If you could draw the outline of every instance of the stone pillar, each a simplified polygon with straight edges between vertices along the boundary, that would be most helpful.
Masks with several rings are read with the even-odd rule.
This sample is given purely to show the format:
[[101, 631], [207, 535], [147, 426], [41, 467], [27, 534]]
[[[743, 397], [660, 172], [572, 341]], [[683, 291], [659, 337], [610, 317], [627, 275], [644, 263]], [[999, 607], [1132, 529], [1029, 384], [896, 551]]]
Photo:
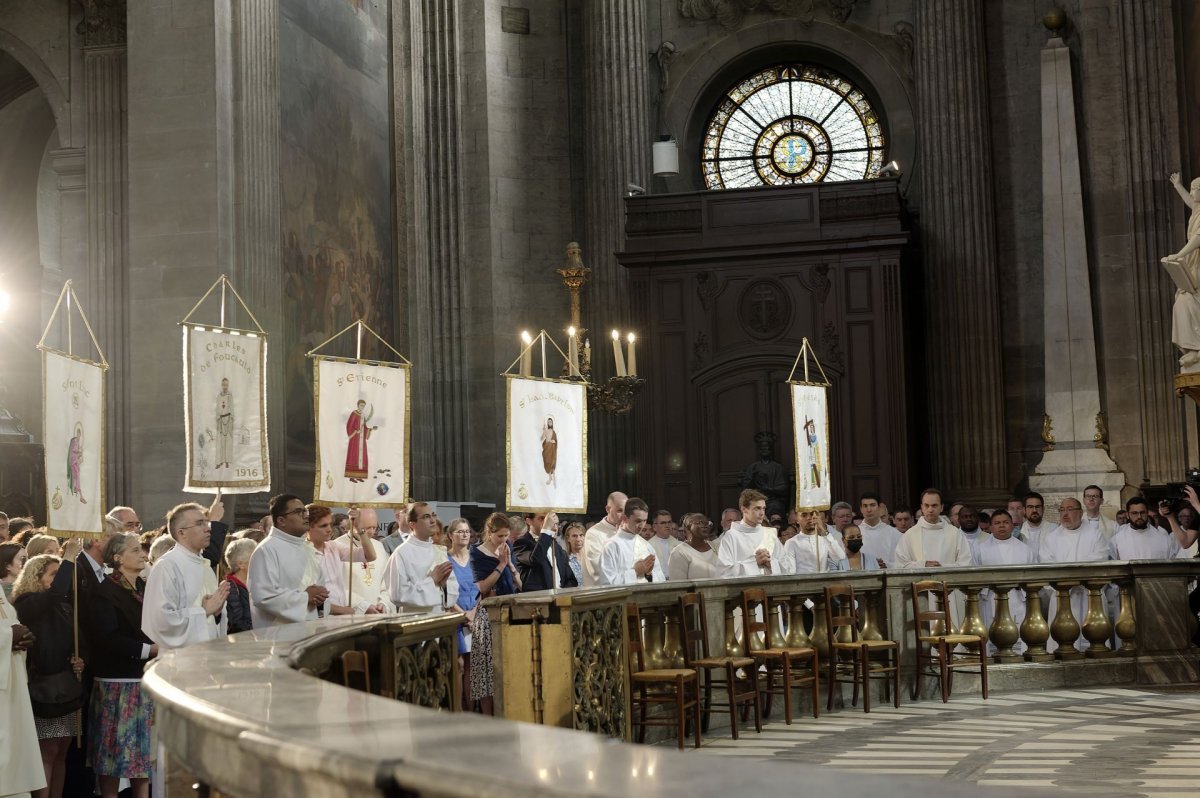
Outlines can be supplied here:
[[[584, 324], [589, 330], [593, 356], [593, 379], [603, 380], [615, 374], [609, 335], [612, 328], [629, 329], [632, 302], [628, 292], [629, 280], [613, 254], [624, 248], [625, 194], [629, 182], [646, 188], [651, 175], [648, 164], [652, 135], [647, 86], [648, 47], [646, 41], [646, 0], [587, 0], [583, 10], [583, 57], [585, 151], [585, 227], [582, 245], [585, 262], [592, 268], [591, 281], [584, 291]], [[591, 413], [589, 505], [602, 508], [608, 491], [623, 490], [631, 495], [637, 490], [636, 473], [629, 467], [633, 462], [632, 426], [627, 417], [613, 417], [598, 411]], [[645, 362], [645, 369], [655, 368], [653, 362]]]
[[1091, 288], [1077, 136], [1071, 54], [1061, 38], [1052, 38], [1041, 53], [1044, 317], [1045, 333], [1045, 415], [1053, 426], [1054, 448], [1046, 452], [1030, 481], [1031, 488], [1043, 494], [1049, 507], [1066, 496], [1080, 497], [1086, 485], [1097, 484], [1104, 490], [1108, 505], [1118, 506], [1125, 478], [1106, 451], [1100, 401]]
[[134, 464], [130, 447], [130, 388], [128, 277], [127, 115], [126, 9], [124, 0], [110, 3], [84, 3], [84, 15], [77, 29], [83, 36], [83, 81], [86, 140], [86, 192], [88, 227], [88, 279], [83, 301], [91, 323], [110, 366], [107, 377], [106, 439], [107, 499], [110, 504], [130, 502], [130, 477]]
[[[465, 242], [462, 217], [464, 181], [470, 180], [477, 190], [488, 190], [466, 175], [460, 136], [464, 87], [459, 76], [459, 38], [464, 35], [463, 10], [456, 0], [429, 0], [410, 5], [412, 122], [412, 197], [407, 199], [412, 217], [410, 284], [412, 300], [405, 305], [415, 310], [410, 321], [413, 369], [412, 401], [414, 418], [411, 463], [414, 497], [468, 499], [474, 436], [468, 435], [468, 355], [463, 344], [464, 325], [468, 324], [464, 285]], [[485, 365], [475, 377], [477, 386], [492, 384], [489, 353], [475, 353]], [[502, 457], [495, 466], [503, 469]]]
[[1143, 473], [1130, 473], [1133, 478], [1157, 483], [1182, 480], [1183, 454], [1179, 400], [1174, 396], [1173, 383], [1178, 354], [1170, 342], [1171, 308], [1176, 288], [1158, 261], [1163, 255], [1177, 251], [1183, 240], [1183, 226], [1177, 227], [1183, 208], [1166, 178], [1179, 167], [1178, 114], [1171, 3], [1160, 0], [1119, 0], [1118, 11], [1123, 80], [1125, 143], [1121, 150], [1128, 163], [1129, 238], [1134, 291], [1129, 300], [1136, 316], [1137, 338], [1136, 368], [1117, 385], [1128, 386], [1128, 376], [1137, 375], [1137, 394], [1140, 399]]
[[932, 482], [956, 499], [972, 501], [998, 501], [1006, 496], [1003, 397], [988, 379], [963, 378], [967, 375], [1000, 375], [1002, 371], [995, 240], [995, 211], [992, 190], [991, 148], [986, 87], [986, 50], [983, 37], [984, 5], [982, 0], [922, 0], [917, 7], [917, 84], [922, 235], [926, 273], [928, 391]]
[[[268, 339], [267, 412], [273, 490], [304, 488], [287, 482], [284, 369], [286, 352], [283, 344], [281, 201], [279, 170], [281, 133], [280, 128], [277, 0], [257, 0], [233, 5], [234, 157], [235, 195], [233, 204], [236, 262], [229, 265], [230, 276], [260, 324], [274, 337]], [[312, 463], [302, 463], [306, 476]]]

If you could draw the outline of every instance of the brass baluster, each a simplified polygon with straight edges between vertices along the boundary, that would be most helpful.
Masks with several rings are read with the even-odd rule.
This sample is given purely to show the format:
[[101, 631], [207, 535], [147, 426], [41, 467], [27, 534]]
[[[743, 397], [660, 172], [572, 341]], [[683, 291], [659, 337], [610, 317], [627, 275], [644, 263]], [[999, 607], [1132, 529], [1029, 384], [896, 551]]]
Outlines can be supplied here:
[[1083, 624], [1083, 634], [1091, 645], [1085, 654], [1091, 658], [1105, 658], [1113, 656], [1115, 652], [1106, 645], [1113, 632], [1113, 626], [1104, 607], [1101, 591], [1106, 583], [1089, 582], [1085, 584], [1088, 590], [1088, 611]]
[[1055, 585], [1057, 593], [1056, 612], [1050, 628], [1052, 637], [1060, 645], [1055, 655], [1060, 659], [1068, 660], [1082, 658], [1084, 654], [1075, 648], [1075, 643], [1080, 633], [1080, 625], [1072, 614], [1070, 590], [1076, 583], [1060, 582]]
[[681, 629], [681, 622], [678, 607], [669, 607], [664, 610], [665, 633], [664, 640], [664, 654], [668, 663], [667, 667], [680, 668], [685, 666]]
[[822, 660], [829, 656], [830, 647], [829, 632], [824, 611], [824, 596], [820, 594], [814, 597], [813, 618], [813, 628], [810, 638], [810, 645], [817, 649]]
[[999, 585], [994, 588], [996, 595], [996, 607], [993, 622], [989, 632], [991, 641], [997, 649], [994, 660], [999, 663], [1019, 662], [1023, 660], [1022, 656], [1015, 653], [1013, 646], [1020, 638], [1019, 631], [1010, 610], [1009, 603], [1011, 585]]
[[[836, 630], [835, 637], [836, 642], [841, 643], [853, 643], [853, 633], [849, 625], [843, 625]], [[850, 609], [847, 605], [849, 600], [849, 596], [843, 596], [834, 600], [837, 606], [831, 608], [833, 616], [848, 614]]]
[[786, 601], [782, 600], [772, 602], [772, 612], [771, 617], [767, 619], [769, 632], [769, 646], [772, 648], [781, 648], [786, 646], [786, 639], [781, 622], [787, 618], [787, 606]]
[[873, 641], [883, 640], [883, 636], [879, 629], [876, 617], [878, 607], [877, 602], [878, 593], [871, 593], [861, 597], [860, 604], [862, 611], [863, 624], [860, 634], [860, 640]]
[[804, 619], [804, 596], [792, 596], [789, 600], [790, 613], [786, 641], [787, 647], [796, 648], [810, 647], [811, 643]]
[[1122, 641], [1118, 653], [1124, 656], [1132, 655], [1137, 652], [1135, 643], [1137, 632], [1132, 593], [1128, 582], [1122, 582], [1120, 586], [1120, 610], [1115, 626], [1115, 631]]
[[[960, 630], [960, 634], [978, 635], [985, 645], [988, 638], [988, 630], [983, 622], [979, 605], [979, 589], [974, 587], [967, 587], [962, 589], [966, 596], [966, 602], [963, 621]], [[972, 644], [963, 644], [966, 649], [973, 651], [977, 650], [980, 644], [970, 643]]]
[[1040, 589], [1044, 586], [1039, 583], [1029, 583], [1024, 586], [1026, 597], [1026, 616], [1020, 627], [1020, 636], [1027, 646], [1025, 657], [1026, 661], [1041, 662], [1053, 660], [1053, 656], [1046, 651], [1046, 643], [1050, 637], [1050, 630], [1042, 613]]
[[725, 603], [725, 650], [727, 656], [736, 657], [743, 657], [745, 653], [738, 631], [738, 620], [734, 613], [740, 613], [740, 604], [735, 600], [730, 600]]
[[644, 623], [643, 634], [646, 666], [650, 669], [662, 669], [670, 666], [664, 652], [664, 620], [662, 611], [658, 608], [650, 609], [642, 609], [643, 625]]

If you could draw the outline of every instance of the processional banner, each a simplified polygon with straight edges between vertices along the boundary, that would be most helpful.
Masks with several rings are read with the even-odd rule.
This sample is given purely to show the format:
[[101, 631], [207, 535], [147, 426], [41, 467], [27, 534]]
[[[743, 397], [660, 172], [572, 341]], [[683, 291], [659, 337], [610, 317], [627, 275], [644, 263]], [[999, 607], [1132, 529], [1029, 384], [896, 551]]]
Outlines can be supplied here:
[[53, 534], [66, 537], [103, 537], [106, 533], [103, 518], [105, 504], [104, 467], [105, 448], [104, 435], [104, 365], [43, 347], [43, 432], [47, 502], [47, 528]]
[[314, 501], [326, 505], [344, 505], [348, 507], [397, 507], [406, 504], [409, 489], [410, 393], [410, 365], [315, 356], [314, 393], [317, 444]]
[[184, 491], [196, 493], [249, 493], [270, 491], [270, 476], [266, 416], [266, 336], [260, 333], [183, 323], [184, 410], [187, 445], [187, 464]]
[[791, 390], [796, 460], [796, 509], [801, 510], [828, 510], [831, 505], [827, 385], [821, 384], [791, 382]]
[[508, 511], [584, 513], [587, 505], [587, 404], [586, 385], [580, 382], [522, 377], [507, 374], [507, 419], [506, 430], [507, 476], [506, 503]]

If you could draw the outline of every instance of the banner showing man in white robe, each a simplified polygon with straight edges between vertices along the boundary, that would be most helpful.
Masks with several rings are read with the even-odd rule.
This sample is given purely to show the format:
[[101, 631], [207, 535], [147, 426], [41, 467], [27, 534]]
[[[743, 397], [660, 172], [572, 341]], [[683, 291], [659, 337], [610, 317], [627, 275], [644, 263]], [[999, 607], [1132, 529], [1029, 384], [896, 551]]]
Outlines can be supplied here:
[[827, 510], [831, 504], [829, 456], [829, 443], [827, 397], [827, 387], [823, 385], [791, 383], [793, 423], [795, 433], [797, 508], [808, 510]]
[[320, 357], [315, 360], [314, 384], [317, 454], [314, 502], [331, 505], [395, 507], [405, 505], [409, 486], [409, 391], [410, 367], [403, 364], [380, 364]]
[[508, 376], [507, 444], [508, 456], [507, 509], [511, 511], [546, 511], [581, 513], [585, 511], [587, 501], [586, 488], [586, 387], [579, 383]]
[[103, 480], [104, 462], [104, 369], [100, 364], [43, 349], [44, 376], [43, 407], [48, 529], [60, 535], [98, 536], [104, 534], [103, 514], [105, 502]]
[[184, 492], [250, 493], [270, 490], [270, 470], [267, 444], [265, 366], [266, 362], [266, 341], [263, 335], [184, 324], [183, 335], [185, 424], [187, 441], [187, 469]]

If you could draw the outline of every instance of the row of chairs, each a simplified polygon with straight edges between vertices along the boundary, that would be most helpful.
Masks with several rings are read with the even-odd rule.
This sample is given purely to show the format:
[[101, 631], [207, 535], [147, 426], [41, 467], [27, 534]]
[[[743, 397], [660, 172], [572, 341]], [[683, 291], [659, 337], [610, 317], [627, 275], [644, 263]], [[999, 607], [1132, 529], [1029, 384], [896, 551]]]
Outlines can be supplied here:
[[[739, 639], [744, 656], [711, 656], [704, 597], [696, 592], [681, 595], [679, 605], [684, 668], [646, 669], [640, 609], [632, 602], [626, 608], [630, 668], [631, 720], [642, 743], [648, 726], [675, 726], [679, 748], [683, 750], [690, 716], [696, 748], [700, 746], [702, 730], [707, 730], [712, 709], [728, 709], [733, 740], [739, 737], [739, 708], [744, 719], [752, 709], [756, 733], [760, 732], [773, 695], [782, 695], [785, 723], [792, 724], [792, 690], [801, 687], [810, 688], [813, 717], [819, 719], [820, 657], [814, 646], [780, 646], [771, 626], [779, 622], [776, 606], [761, 587], [742, 591], [742, 633]], [[830, 636], [830, 656], [827, 664], [827, 710], [832, 711], [837, 684], [853, 684], [852, 706], [857, 706], [861, 686], [864, 712], [870, 712], [870, 679], [884, 681], [884, 694], [899, 708], [899, 646], [895, 640], [865, 640], [860, 636], [858, 608], [852, 584], [835, 584], [824, 588], [826, 625]], [[954, 670], [967, 668], [981, 675], [982, 695], [987, 699], [986, 642], [978, 635], [949, 633], [948, 590], [945, 583], [929, 580], [912, 583], [912, 598], [918, 636], [916, 663], [918, 677], [926, 675], [939, 677], [943, 702], [948, 701]], [[955, 656], [957, 646], [978, 647], [978, 655]], [[727, 702], [713, 702], [714, 689], [724, 691]], [[848, 628], [850, 641], [839, 640], [839, 631]], [[651, 711], [657, 707], [673, 707], [673, 713]]]

